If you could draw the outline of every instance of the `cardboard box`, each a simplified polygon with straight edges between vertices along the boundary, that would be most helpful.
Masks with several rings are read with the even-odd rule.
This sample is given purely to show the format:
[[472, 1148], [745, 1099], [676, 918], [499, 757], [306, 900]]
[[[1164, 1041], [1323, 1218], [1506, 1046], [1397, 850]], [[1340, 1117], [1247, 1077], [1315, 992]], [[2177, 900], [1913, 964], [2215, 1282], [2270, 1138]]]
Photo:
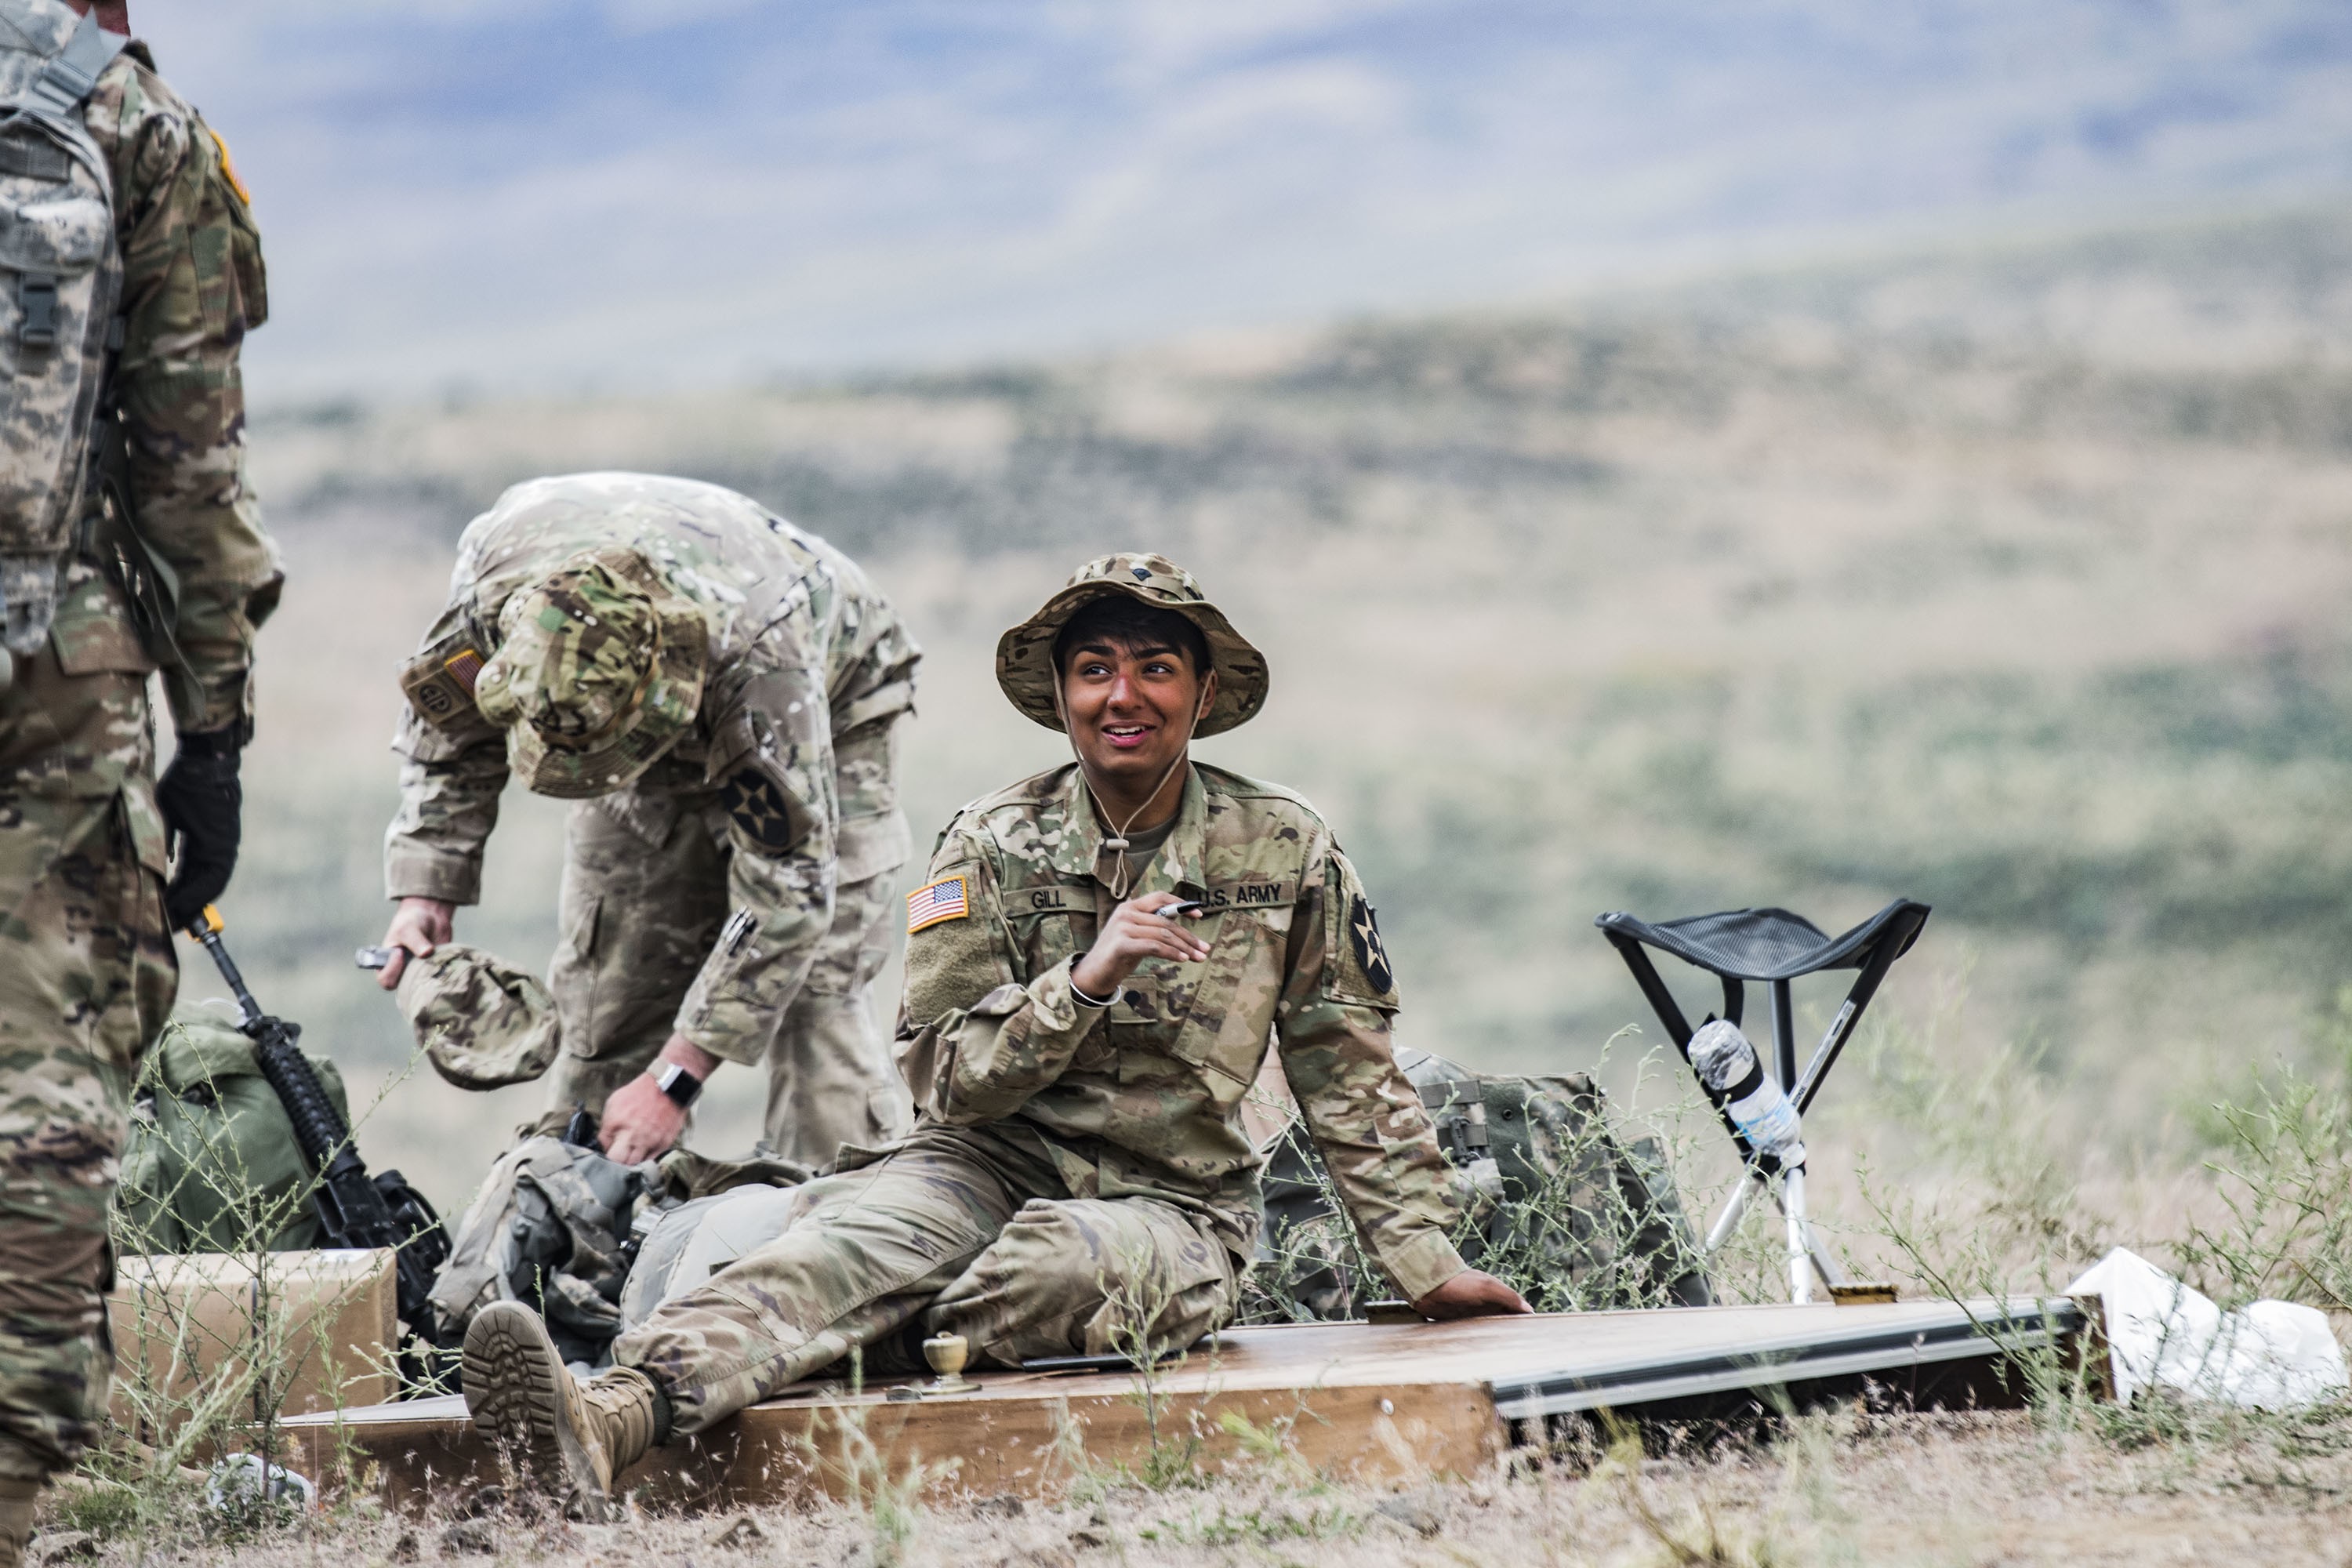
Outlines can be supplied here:
[[121, 1257], [108, 1307], [117, 1356], [111, 1414], [119, 1424], [159, 1436], [196, 1415], [235, 1422], [259, 1419], [275, 1401], [277, 1415], [290, 1415], [388, 1402], [398, 1390], [392, 1359], [397, 1343], [395, 1254], [390, 1250], [336, 1249], [255, 1255], [207, 1253]]

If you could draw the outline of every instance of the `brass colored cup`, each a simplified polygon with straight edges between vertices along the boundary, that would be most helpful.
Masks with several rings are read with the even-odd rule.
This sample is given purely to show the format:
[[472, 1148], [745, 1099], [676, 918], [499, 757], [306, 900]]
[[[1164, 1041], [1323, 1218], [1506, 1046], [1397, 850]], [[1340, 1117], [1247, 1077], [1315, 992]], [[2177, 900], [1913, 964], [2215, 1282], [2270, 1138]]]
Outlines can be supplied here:
[[931, 1388], [938, 1392], [960, 1391], [978, 1386], [961, 1375], [969, 1360], [969, 1345], [965, 1337], [960, 1334], [943, 1333], [927, 1338], [922, 1343], [922, 1350], [927, 1363], [938, 1375]]

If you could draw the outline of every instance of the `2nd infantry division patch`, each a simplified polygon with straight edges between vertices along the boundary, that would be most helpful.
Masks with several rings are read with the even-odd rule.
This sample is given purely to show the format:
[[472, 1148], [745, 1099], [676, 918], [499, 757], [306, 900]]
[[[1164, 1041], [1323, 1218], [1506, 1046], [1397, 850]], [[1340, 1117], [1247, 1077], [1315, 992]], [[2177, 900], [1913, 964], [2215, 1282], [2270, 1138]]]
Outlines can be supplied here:
[[908, 931], [911, 934], [944, 921], [964, 918], [970, 913], [964, 876], [959, 875], [945, 878], [913, 891], [908, 897]]
[[1354, 958], [1374, 991], [1384, 994], [1393, 988], [1392, 972], [1380, 935], [1372, 909], [1360, 895], [1352, 900], [1349, 916], [1349, 933]]
[[762, 848], [778, 854], [791, 848], [794, 837], [791, 816], [782, 795], [772, 781], [755, 768], [744, 767], [727, 779], [719, 793], [722, 805], [738, 826]]

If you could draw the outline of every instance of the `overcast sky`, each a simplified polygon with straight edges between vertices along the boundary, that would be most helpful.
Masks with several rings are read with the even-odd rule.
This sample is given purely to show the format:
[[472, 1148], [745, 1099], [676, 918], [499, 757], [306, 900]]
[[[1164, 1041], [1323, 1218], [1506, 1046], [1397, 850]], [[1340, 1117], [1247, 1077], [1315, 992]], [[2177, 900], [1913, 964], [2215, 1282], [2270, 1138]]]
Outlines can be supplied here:
[[170, 76], [229, 138], [265, 230], [276, 317], [247, 351], [257, 402], [531, 386], [702, 384], [843, 368], [1031, 356], [1223, 327], [1318, 320], [1351, 310], [1516, 300], [1721, 256], [2249, 199], [2352, 196], [2352, 6], [2342, 0], [132, 0], [132, 18]]

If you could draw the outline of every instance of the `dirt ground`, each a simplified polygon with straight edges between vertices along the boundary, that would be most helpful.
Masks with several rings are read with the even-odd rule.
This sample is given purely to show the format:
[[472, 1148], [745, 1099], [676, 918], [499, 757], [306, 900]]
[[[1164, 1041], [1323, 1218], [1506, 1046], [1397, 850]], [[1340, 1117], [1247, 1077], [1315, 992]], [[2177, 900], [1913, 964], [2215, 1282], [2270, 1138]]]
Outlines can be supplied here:
[[613, 1525], [582, 1525], [493, 1499], [457, 1499], [434, 1518], [331, 1512], [240, 1540], [134, 1534], [102, 1544], [53, 1533], [36, 1539], [30, 1561], [199, 1565], [553, 1563], [703, 1568], [773, 1563], [824, 1568], [1111, 1568], [1115, 1564], [1916, 1564], [1972, 1568], [2057, 1563], [2345, 1565], [2352, 1559], [2352, 1428], [2340, 1419], [2297, 1428], [2132, 1445], [2088, 1432], [2051, 1431], [2022, 1414], [1811, 1417], [1775, 1437], [1633, 1460], [1619, 1456], [1393, 1492], [1332, 1486], [1271, 1468], [1187, 1487], [1088, 1489], [1055, 1505], [998, 1497], [903, 1509], [887, 1498], [869, 1506], [633, 1518]]

